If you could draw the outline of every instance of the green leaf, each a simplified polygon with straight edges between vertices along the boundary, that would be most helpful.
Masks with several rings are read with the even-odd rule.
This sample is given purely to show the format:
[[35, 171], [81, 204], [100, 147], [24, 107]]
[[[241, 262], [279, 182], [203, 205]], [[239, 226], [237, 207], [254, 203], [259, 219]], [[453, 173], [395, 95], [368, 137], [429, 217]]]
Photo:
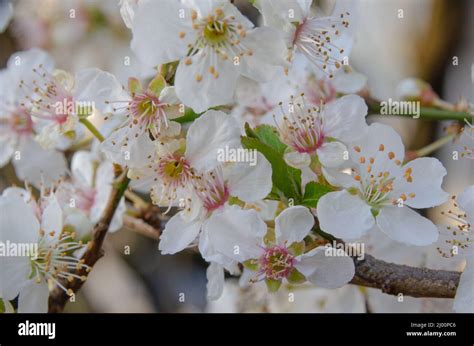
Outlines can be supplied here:
[[293, 268], [287, 277], [288, 282], [292, 284], [300, 284], [306, 281], [306, 277], [295, 268]]
[[247, 149], [254, 149], [263, 154], [270, 163], [272, 167], [272, 181], [275, 187], [283, 193], [288, 199], [292, 198], [296, 205], [301, 199], [301, 171], [287, 165], [283, 158], [283, 155], [279, 153], [274, 149], [263, 143], [258, 138], [242, 137], [242, 145]]
[[279, 280], [267, 279], [269, 278], [265, 279], [265, 282], [267, 286], [268, 291], [272, 293], [277, 292], [280, 287], [282, 282], [283, 281]]
[[0, 313], [4, 313], [6, 310], [6, 308], [3, 300], [0, 298]]
[[174, 119], [172, 120], [181, 124], [192, 122], [198, 118], [203, 113], [196, 113], [191, 109], [186, 109], [183, 116]]
[[320, 198], [326, 194], [333, 191], [331, 187], [315, 182], [309, 182], [305, 187], [305, 192], [303, 198], [302, 204], [308, 207], [310, 207], [315, 208]]
[[280, 154], [283, 155], [287, 146], [283, 143], [282, 143], [280, 139], [277, 131], [275, 127], [270, 125], [260, 125], [253, 130], [259, 140], [263, 143], [267, 145], [272, 148]]

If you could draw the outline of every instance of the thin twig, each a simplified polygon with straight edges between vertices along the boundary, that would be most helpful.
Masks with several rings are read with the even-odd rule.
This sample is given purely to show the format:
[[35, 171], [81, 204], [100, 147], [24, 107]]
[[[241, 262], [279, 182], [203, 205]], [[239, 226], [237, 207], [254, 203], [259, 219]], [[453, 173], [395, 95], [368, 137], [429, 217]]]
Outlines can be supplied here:
[[124, 215], [123, 219], [124, 221], [124, 226], [130, 230], [139, 234], [143, 235], [152, 239], [159, 240], [160, 234], [160, 230], [152, 226], [141, 219], [128, 215]]

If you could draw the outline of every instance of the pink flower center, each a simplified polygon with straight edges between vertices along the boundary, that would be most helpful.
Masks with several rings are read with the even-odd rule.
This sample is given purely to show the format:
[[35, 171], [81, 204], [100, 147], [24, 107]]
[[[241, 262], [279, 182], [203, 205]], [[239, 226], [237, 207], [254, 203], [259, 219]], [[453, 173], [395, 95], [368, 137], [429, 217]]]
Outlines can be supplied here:
[[289, 110], [287, 115], [280, 104], [283, 115], [284, 114], [282, 123], [277, 126], [283, 142], [290, 146], [296, 151], [302, 153], [307, 153], [312, 154], [323, 144], [325, 137], [323, 129], [323, 121], [320, 115], [320, 109], [315, 107], [308, 108], [304, 105], [298, 104], [294, 104], [292, 100], [289, 106]]
[[164, 108], [167, 104], [161, 103], [158, 97], [149, 91], [146, 91], [141, 94], [134, 96], [129, 105], [130, 111], [132, 118], [131, 126], [138, 126], [141, 131], [149, 130], [154, 138], [158, 138], [163, 128], [168, 128], [168, 122], [167, 115]]
[[260, 269], [261, 273], [265, 275], [266, 278], [276, 280], [280, 280], [287, 277], [290, 273], [293, 268], [296, 260], [294, 256], [289, 253], [288, 249], [282, 246], [274, 246], [270, 248], [266, 248], [264, 254], [259, 258], [260, 265]]
[[21, 107], [14, 111], [9, 119], [9, 122], [11, 130], [19, 135], [28, 135], [33, 133], [33, 123], [30, 115], [26, 109]]
[[164, 184], [172, 188], [176, 188], [180, 186], [184, 186], [193, 175], [192, 169], [190, 165], [185, 158], [185, 157], [179, 154], [169, 154], [169, 155], [161, 159], [158, 165], [157, 169], [157, 173], [160, 177]]
[[228, 200], [230, 196], [229, 190], [223, 178], [221, 170], [215, 170], [204, 175], [196, 178], [195, 182], [195, 187], [199, 197], [203, 202], [204, 206], [209, 213], [223, 206]]
[[71, 115], [76, 114], [77, 110], [73, 97], [69, 91], [49, 72], [40, 64], [37, 70], [35, 67], [32, 71], [39, 77], [28, 84], [23, 81], [20, 82], [20, 86], [26, 93], [25, 97], [32, 107], [31, 115], [37, 118], [55, 122], [60, 125], [64, 124]]

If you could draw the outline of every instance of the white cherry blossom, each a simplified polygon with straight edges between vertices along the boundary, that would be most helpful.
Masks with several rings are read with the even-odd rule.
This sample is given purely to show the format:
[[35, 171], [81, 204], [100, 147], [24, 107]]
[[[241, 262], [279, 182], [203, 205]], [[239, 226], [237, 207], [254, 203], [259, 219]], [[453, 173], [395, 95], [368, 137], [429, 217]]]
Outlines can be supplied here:
[[442, 204], [447, 198], [447, 193], [440, 187], [447, 170], [436, 158], [419, 158], [405, 164], [403, 162], [405, 155], [404, 147], [400, 137], [390, 126], [374, 123], [369, 128], [367, 135], [351, 145], [350, 154], [352, 161], [351, 174], [340, 172], [333, 175], [326, 174], [332, 185], [341, 186], [342, 190], [326, 194], [318, 201], [317, 214], [322, 229], [337, 237], [345, 239], [358, 239], [372, 228], [379, 229], [394, 240], [407, 244], [420, 246], [432, 244], [438, 237], [438, 231], [434, 224], [410, 208], [428, 208]]
[[291, 62], [296, 52], [305, 56], [315, 69], [326, 73], [331, 79], [335, 71], [341, 67], [349, 53], [352, 47], [352, 39], [348, 32], [349, 23], [348, 19], [349, 13], [336, 13], [332, 16], [323, 17], [313, 15], [311, 9], [312, 0], [287, 0], [283, 1], [261, 0], [256, 0], [255, 5], [261, 12], [266, 25], [276, 28], [284, 32], [288, 48], [288, 58]]
[[317, 247], [305, 253], [299, 253], [295, 245], [301, 242], [310, 232], [314, 224], [314, 217], [307, 208], [300, 206], [291, 207], [284, 210], [275, 220], [274, 238], [268, 235], [267, 226], [255, 211], [249, 211], [245, 218], [242, 211], [232, 210], [235, 206], [217, 215], [210, 220], [207, 226], [209, 239], [215, 244], [215, 248], [225, 256], [244, 264], [252, 270], [247, 272], [250, 277], [250, 281], [258, 281], [265, 280], [271, 290], [277, 289], [284, 279], [294, 282], [303, 282], [304, 278], [314, 284], [324, 288], [332, 288], [341, 287], [352, 279], [355, 271], [353, 260], [344, 253], [333, 256], [328, 256], [326, 247]]
[[82, 261], [74, 256], [74, 252], [83, 249], [85, 245], [74, 240], [75, 234], [63, 231], [64, 221], [64, 214], [54, 194], [42, 196], [38, 204], [33, 199], [28, 191], [17, 188], [7, 188], [0, 197], [0, 203], [2, 211], [0, 215], [0, 240], [5, 243], [34, 245], [37, 249], [30, 247], [30, 252], [23, 256], [0, 256], [0, 296], [8, 300], [12, 300], [19, 295], [18, 306], [18, 312], [47, 312], [49, 291], [48, 284], [58, 285], [68, 293], [72, 294], [58, 280], [71, 278], [86, 279], [70, 272], [77, 268], [87, 268]]
[[[114, 179], [114, 169], [113, 164], [109, 161], [102, 161], [101, 163], [94, 153], [85, 151], [79, 151], [74, 154], [71, 164], [71, 178], [60, 183], [56, 189], [56, 194], [66, 216], [66, 225], [69, 222], [81, 226], [75, 230], [78, 234], [80, 238], [90, 233], [93, 227], [100, 219], [106, 207], [111, 192]], [[109, 232], [114, 232], [120, 229], [123, 223], [122, 218], [126, 208], [124, 199], [122, 198], [115, 212], [109, 228]]]
[[52, 64], [51, 58], [43, 51], [36, 49], [13, 54], [4, 70], [0, 71], [0, 167], [4, 166], [11, 160], [18, 177], [38, 187], [42, 184], [50, 184], [66, 172], [66, 161], [63, 154], [55, 149], [47, 150], [42, 148], [35, 140], [38, 129], [31, 116], [30, 110], [24, 105], [18, 87], [21, 80], [28, 80], [32, 67], [36, 64], [42, 64], [47, 66]]
[[282, 37], [276, 30], [266, 27], [253, 28], [253, 24], [245, 17], [227, 0], [210, 1], [194, 0], [182, 1], [164, 0], [159, 2], [153, 1], [140, 1], [132, 23], [133, 38], [131, 46], [136, 55], [145, 63], [152, 66], [179, 61], [175, 78], [176, 92], [180, 100], [197, 112], [202, 112], [211, 107], [231, 103], [238, 78], [243, 76], [260, 81], [269, 80], [278, 71], [279, 67], [285, 65], [285, 45]]
[[285, 110], [285, 106], [281, 107], [282, 118], [278, 125], [279, 134], [283, 142], [289, 146], [289, 150], [285, 154], [285, 159], [288, 164], [297, 168], [308, 167], [317, 158], [323, 167], [335, 168], [342, 165], [345, 161], [344, 154], [347, 150], [346, 144], [365, 134], [367, 130], [365, 119], [367, 112], [367, 107], [364, 101], [358, 95], [347, 95], [328, 104], [318, 107], [306, 104], [305, 97], [292, 99]]

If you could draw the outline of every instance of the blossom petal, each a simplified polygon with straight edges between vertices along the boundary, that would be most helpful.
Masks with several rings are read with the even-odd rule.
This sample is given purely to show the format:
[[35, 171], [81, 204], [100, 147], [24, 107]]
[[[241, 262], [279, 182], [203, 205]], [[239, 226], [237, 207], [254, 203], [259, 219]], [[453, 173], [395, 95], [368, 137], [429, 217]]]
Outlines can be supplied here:
[[249, 78], [261, 82], [269, 81], [277, 72], [283, 73], [282, 67], [287, 65], [285, 58], [287, 54], [287, 49], [283, 35], [280, 32], [269, 27], [259, 27], [248, 32], [243, 43], [247, 49], [251, 50], [253, 54], [243, 56], [240, 60], [241, 74]]
[[53, 149], [47, 150], [43, 148], [34, 140], [30, 138], [29, 139], [25, 139], [20, 142], [19, 150], [21, 155], [19, 160], [13, 160], [12, 162], [19, 179], [28, 181], [36, 187], [40, 187], [41, 185], [50, 186], [53, 182], [57, 181], [60, 177], [65, 175], [67, 171], [67, 162], [63, 153]]
[[163, 254], [174, 254], [184, 249], [196, 239], [201, 229], [202, 223], [199, 221], [185, 222], [181, 216], [180, 212], [171, 218], [167, 223], [165, 228], [160, 238], [159, 249]]
[[284, 152], [284, 159], [286, 163], [290, 166], [298, 169], [302, 169], [307, 167], [310, 165], [311, 161], [311, 156], [307, 153], [302, 153], [294, 151]]
[[266, 232], [267, 227], [263, 220], [259, 217], [257, 212], [253, 210], [243, 210], [236, 206], [231, 206], [224, 208], [223, 212], [214, 213], [208, 221], [206, 227], [210, 241], [215, 249], [226, 256], [239, 262], [243, 262], [249, 259], [259, 257], [262, 251], [259, 246], [262, 242], [262, 239]]
[[47, 284], [44, 281], [38, 284], [33, 281], [28, 285], [21, 290], [18, 303], [18, 313], [48, 313], [48, 302], [49, 292]]
[[275, 220], [275, 234], [277, 243], [282, 244], [290, 245], [295, 242], [301, 242], [309, 233], [314, 224], [314, 218], [310, 211], [306, 207], [300, 206], [295, 206], [286, 209], [277, 216]]
[[54, 194], [49, 196], [48, 196], [46, 208], [43, 211], [41, 221], [41, 229], [46, 233], [46, 237], [51, 240], [57, 239], [61, 233], [63, 229], [63, 212], [56, 196]]
[[[235, 65], [230, 57], [226, 59], [211, 50], [205, 52], [201, 51], [193, 56], [181, 61], [178, 66], [175, 78], [175, 90], [180, 100], [186, 105], [192, 108], [195, 112], [199, 113], [203, 112], [212, 107], [232, 103], [239, 75], [239, 66]], [[210, 70], [214, 71], [211, 74]]]
[[408, 207], [389, 206], [382, 209], [376, 219], [376, 223], [383, 232], [392, 239], [409, 245], [424, 246], [434, 243], [438, 238], [438, 229], [431, 221], [417, 213]]
[[224, 271], [223, 267], [216, 263], [211, 262], [206, 272], [207, 280], [208, 280], [207, 287], [207, 295], [209, 299], [214, 300], [219, 299], [222, 294], [224, 287]]
[[[135, 14], [132, 26], [133, 37], [131, 43], [131, 48], [141, 61], [152, 67], [165, 63], [178, 60], [186, 55], [188, 50], [187, 45], [194, 42], [194, 35], [191, 26], [191, 21], [179, 17], [180, 11], [184, 10], [185, 18], [190, 18], [191, 14], [188, 8], [184, 8], [180, 1], [170, 0], [158, 1], [141, 1]], [[185, 34], [182, 39], [178, 38], [181, 32]]]
[[127, 92], [123, 90], [122, 86], [115, 76], [110, 73], [101, 70], [97, 68], [89, 68], [78, 72], [75, 77], [75, 101], [82, 102], [91, 102], [92, 105], [103, 113], [112, 112], [115, 104], [109, 104], [105, 102], [120, 101], [127, 101], [131, 99]]
[[344, 155], [347, 151], [347, 147], [340, 142], [334, 141], [336, 142], [325, 142], [321, 147], [317, 149], [317, 153], [319, 160], [323, 166], [327, 167], [332, 168], [338, 167], [345, 163]]
[[339, 238], [348, 239], [355, 239], [359, 238], [372, 228], [375, 222], [369, 206], [362, 200], [358, 196], [352, 195], [345, 190], [336, 192], [332, 192], [325, 195], [318, 201], [317, 210], [317, 214], [320, 224], [322, 230], [331, 234]]
[[402, 167], [403, 171], [411, 170], [410, 177], [410, 181], [401, 176], [394, 180], [394, 189], [398, 195], [405, 194], [407, 197], [405, 204], [414, 208], [429, 208], [445, 203], [449, 196], [441, 187], [443, 178], [447, 173], [446, 170], [440, 161], [435, 158], [424, 158], [419, 158], [409, 162]]
[[320, 287], [327, 288], [336, 288], [341, 287], [348, 283], [353, 277], [355, 273], [354, 261], [348, 256], [343, 254], [339, 255], [334, 252], [333, 249], [329, 249], [333, 255], [327, 255], [328, 248], [324, 247], [318, 247], [303, 255], [300, 262], [295, 265], [295, 266], [301, 273], [305, 275], [308, 281]]
[[71, 162], [71, 169], [74, 179], [78, 179], [82, 183], [91, 188], [93, 185], [94, 170], [95, 170], [93, 161], [94, 155], [92, 152], [86, 151], [77, 151], [74, 155]]
[[[36, 244], [38, 240], [39, 236], [40, 225], [32, 208], [23, 199], [15, 193], [6, 197], [5, 194], [0, 197], [0, 240], [4, 243], [8, 242], [18, 244]], [[7, 300], [11, 300], [15, 298], [26, 281], [31, 271], [29, 258], [22, 256], [0, 256], [0, 295]]]
[[367, 113], [367, 105], [361, 97], [356, 95], [347, 95], [328, 104], [323, 110], [321, 115], [324, 120], [324, 132], [326, 136], [335, 138], [347, 142], [352, 141], [364, 135], [367, 131], [368, 127], [365, 120]]
[[[368, 158], [374, 158], [374, 163], [372, 164], [372, 173], [374, 174], [384, 171], [394, 172], [399, 170], [395, 163], [396, 159], [403, 163], [405, 156], [405, 149], [399, 134], [390, 126], [378, 123], [374, 123], [369, 126], [365, 135], [353, 142], [353, 146], [350, 147], [350, 157], [356, 161], [361, 157], [365, 157], [368, 165]], [[360, 173], [363, 174], [367, 171], [367, 167], [363, 166]]]
[[239, 125], [235, 119], [228, 115], [220, 111], [210, 110], [195, 120], [188, 130], [186, 142], [186, 151], [185, 156], [190, 162], [192, 166], [198, 170], [209, 170], [215, 168], [219, 163], [217, 159], [219, 150], [226, 147], [233, 148], [238, 148], [241, 146], [240, 141], [240, 130]]
[[230, 194], [246, 202], [255, 202], [264, 198], [271, 192], [272, 186], [272, 169], [270, 164], [266, 158], [261, 153], [257, 153], [256, 158], [256, 165], [253, 166], [247, 162], [238, 162], [232, 167], [227, 178], [230, 191]]

